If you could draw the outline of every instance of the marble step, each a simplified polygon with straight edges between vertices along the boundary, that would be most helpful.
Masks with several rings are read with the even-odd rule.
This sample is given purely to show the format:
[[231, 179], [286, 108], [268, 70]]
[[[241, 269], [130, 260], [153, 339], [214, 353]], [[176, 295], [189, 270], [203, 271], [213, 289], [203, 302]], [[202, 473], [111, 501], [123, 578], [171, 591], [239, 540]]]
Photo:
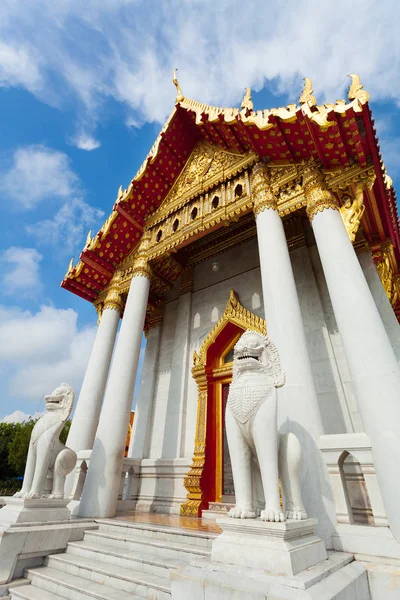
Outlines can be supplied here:
[[211, 555], [211, 548], [198, 546], [189, 543], [185, 544], [173, 541], [164, 541], [147, 538], [149, 539], [140, 538], [128, 535], [119, 535], [109, 532], [103, 532], [100, 530], [85, 533], [84, 539], [85, 543], [105, 545], [109, 547], [135, 551], [142, 554], [144, 552], [163, 557], [164, 558], [171, 558], [186, 561], [204, 557], [209, 558]]
[[111, 532], [120, 535], [125, 535], [155, 540], [179, 542], [179, 543], [197, 545], [211, 548], [212, 543], [217, 536], [217, 533], [206, 532], [194, 530], [171, 527], [165, 527], [161, 526], [135, 522], [110, 520], [111, 519], [100, 519], [96, 521], [99, 525], [99, 530], [103, 532]]
[[163, 577], [145, 572], [136, 570], [119, 565], [102, 562], [85, 557], [69, 554], [58, 554], [47, 557], [46, 561], [48, 568], [70, 574], [89, 581], [90, 582], [96, 582], [124, 592], [129, 592], [145, 598], [151, 597], [158, 600], [170, 599], [170, 584], [169, 577]]
[[10, 597], [13, 600], [64, 600], [64, 597], [58, 595], [52, 592], [47, 591], [30, 584], [28, 584], [13, 590]]
[[137, 553], [137, 551], [130, 551], [126, 549], [117, 549], [110, 546], [99, 544], [93, 544], [83, 541], [77, 542], [69, 542], [67, 549], [67, 555], [73, 555], [80, 556], [94, 560], [100, 563], [107, 563], [111, 565], [118, 565], [124, 567], [141, 571], [162, 577], [169, 578], [169, 569], [174, 569], [186, 563], [183, 559], [177, 559], [164, 557], [157, 555]]
[[[27, 569], [24, 574], [32, 581], [32, 587], [38, 588], [41, 592], [54, 593], [53, 600], [60, 598], [72, 600], [143, 600], [143, 596], [139, 596], [133, 592], [127, 592], [117, 588], [83, 578], [72, 574], [68, 572], [61, 571], [47, 567], [37, 567], [34, 569]], [[146, 597], [152, 600], [157, 599], [157, 595], [151, 594]], [[43, 599], [44, 595], [37, 597]]]

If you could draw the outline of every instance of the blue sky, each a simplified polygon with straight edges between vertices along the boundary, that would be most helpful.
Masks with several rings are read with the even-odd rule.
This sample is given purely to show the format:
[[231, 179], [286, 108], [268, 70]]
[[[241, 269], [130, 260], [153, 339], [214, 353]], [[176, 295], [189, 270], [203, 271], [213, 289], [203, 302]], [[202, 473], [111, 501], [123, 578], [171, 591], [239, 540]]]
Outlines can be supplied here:
[[173, 68], [177, 67], [183, 94], [205, 103], [228, 106], [239, 106], [246, 86], [251, 86], [256, 110], [298, 102], [304, 76], [312, 77], [316, 97], [320, 103], [347, 97], [348, 72], [358, 72], [370, 95], [385, 162], [396, 186], [399, 176], [400, 96], [400, 10], [398, 1], [338, 0], [333, 4], [310, 0], [267, 1], [207, 0], [84, 0], [1, 0], [0, 11], [0, 286], [0, 420], [18, 411], [16, 418], [43, 410], [43, 395], [65, 380], [79, 390], [96, 329], [96, 313], [90, 304], [59, 287], [72, 255], [77, 261], [89, 228], [96, 232], [110, 212], [120, 184], [126, 188], [146, 155], [174, 103]]

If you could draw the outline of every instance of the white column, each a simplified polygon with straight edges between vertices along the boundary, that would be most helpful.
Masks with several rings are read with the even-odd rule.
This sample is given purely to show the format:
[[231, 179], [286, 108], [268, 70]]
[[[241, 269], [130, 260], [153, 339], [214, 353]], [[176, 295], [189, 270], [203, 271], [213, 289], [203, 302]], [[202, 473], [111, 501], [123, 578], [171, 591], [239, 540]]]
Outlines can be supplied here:
[[150, 433], [150, 418], [155, 388], [161, 334], [162, 328], [161, 323], [148, 331], [146, 347], [142, 375], [135, 413], [133, 428], [129, 452], [129, 457], [141, 459], [145, 457], [145, 445]]
[[398, 362], [400, 362], [400, 326], [391, 304], [386, 293], [375, 265], [370, 251], [367, 249], [360, 253], [358, 257], [366, 279], [388, 336], [390, 340]]
[[303, 451], [302, 490], [306, 509], [309, 516], [319, 518], [318, 533], [329, 544], [335, 518], [334, 506], [327, 473], [317, 446], [318, 437], [324, 433], [306, 341], [301, 312], [288, 248], [282, 221], [276, 208], [277, 202], [268, 188], [268, 180], [261, 164], [256, 166], [253, 177], [253, 194], [255, 205], [256, 220], [265, 315], [268, 334], [277, 346], [286, 380], [285, 385], [278, 390], [278, 423], [280, 434], [290, 430], [299, 438]]
[[150, 284], [150, 268], [146, 266], [133, 267], [133, 274], [113, 361], [98, 428], [79, 510], [79, 516], [92, 517], [111, 517], [115, 516], [126, 437], [133, 396]]
[[[76, 452], [92, 449], [96, 433], [107, 379], [121, 311], [116, 306], [104, 308], [82, 385], [77, 405], [67, 440], [66, 445]], [[66, 479], [65, 494], [69, 495], [72, 491], [74, 479], [72, 472]]]
[[333, 197], [323, 186], [322, 179], [314, 172], [304, 171], [303, 183], [308, 203], [307, 211], [311, 220], [314, 233], [351, 376], [365, 431], [371, 440], [375, 468], [390, 526], [394, 534], [400, 542], [400, 513], [399, 509], [400, 481], [398, 474], [400, 459], [400, 369], [377, 308]]
[[120, 311], [115, 308], [104, 308], [87, 367], [68, 437], [67, 446], [78, 452], [82, 450], [92, 449], [95, 437], [111, 359], [120, 316]]

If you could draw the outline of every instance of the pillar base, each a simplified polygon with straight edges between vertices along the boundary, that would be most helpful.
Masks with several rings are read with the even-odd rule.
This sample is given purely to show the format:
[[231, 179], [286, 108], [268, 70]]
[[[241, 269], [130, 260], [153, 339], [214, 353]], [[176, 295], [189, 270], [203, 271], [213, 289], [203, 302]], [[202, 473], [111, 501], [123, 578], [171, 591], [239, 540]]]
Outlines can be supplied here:
[[248, 567], [274, 574], [294, 575], [327, 559], [324, 542], [313, 533], [317, 524], [317, 519], [308, 519], [300, 521], [290, 520], [283, 523], [265, 522], [258, 519], [236, 519], [227, 518], [216, 520], [223, 532], [213, 543], [211, 561]]
[[9, 497], [3, 497], [2, 499], [6, 505], [0, 510], [0, 527], [18, 523], [28, 523], [37, 522], [35, 523], [54, 521], [68, 521], [71, 517], [70, 510], [66, 507], [70, 499], [52, 499], [48, 498], [28, 499]]

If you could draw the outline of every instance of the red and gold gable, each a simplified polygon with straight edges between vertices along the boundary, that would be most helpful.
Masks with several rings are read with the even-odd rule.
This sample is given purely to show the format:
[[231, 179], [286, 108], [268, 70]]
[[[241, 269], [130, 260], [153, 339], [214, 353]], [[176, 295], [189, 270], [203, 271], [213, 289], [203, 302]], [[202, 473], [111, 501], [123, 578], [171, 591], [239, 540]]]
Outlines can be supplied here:
[[[362, 221], [367, 239], [371, 247], [391, 241], [396, 264], [400, 264], [400, 248], [399, 225], [395, 192], [385, 172], [367, 94], [353, 77], [348, 104], [344, 101], [318, 106], [310, 90], [302, 95], [300, 106], [294, 104], [281, 108], [254, 112], [250, 103], [240, 109], [211, 107], [188, 99], [179, 94], [174, 108], [143, 164], [126, 190], [120, 188], [110, 216], [93, 239], [88, 238], [77, 265], [71, 264], [61, 286], [92, 302], [108, 285], [117, 266], [132, 253], [140, 240], [146, 219], [156, 211], [167, 198], [175, 185], [179, 186], [179, 177], [199, 141], [204, 140], [232, 155], [245, 156], [250, 154], [269, 164], [287, 166], [312, 159], [322, 164], [323, 170], [332, 171], [349, 168], [356, 163], [362, 167], [373, 166], [376, 176], [372, 192], [367, 198], [365, 214]], [[203, 167], [210, 169], [210, 160]]]

